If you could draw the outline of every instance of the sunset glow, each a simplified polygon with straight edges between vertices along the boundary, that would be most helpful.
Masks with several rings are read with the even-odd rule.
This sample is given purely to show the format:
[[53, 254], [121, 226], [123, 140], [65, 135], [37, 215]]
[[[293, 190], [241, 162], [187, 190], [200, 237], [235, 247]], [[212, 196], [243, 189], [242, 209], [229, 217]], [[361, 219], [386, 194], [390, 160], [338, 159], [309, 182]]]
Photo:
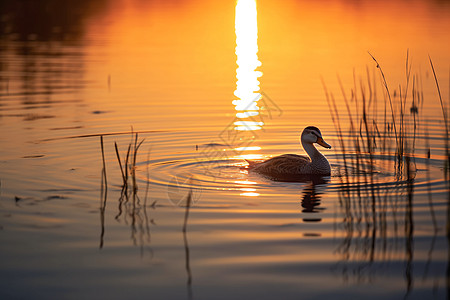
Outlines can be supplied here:
[[[450, 299], [450, 134], [450, 0], [324, 0], [242, 0], [222, 1], [200, 0], [118, 0], [40, 1], [0, 0], [0, 232], [1, 238], [0, 299], [189, 299], [365, 299]], [[331, 149], [322, 147], [319, 132], [310, 126], [317, 127]]]

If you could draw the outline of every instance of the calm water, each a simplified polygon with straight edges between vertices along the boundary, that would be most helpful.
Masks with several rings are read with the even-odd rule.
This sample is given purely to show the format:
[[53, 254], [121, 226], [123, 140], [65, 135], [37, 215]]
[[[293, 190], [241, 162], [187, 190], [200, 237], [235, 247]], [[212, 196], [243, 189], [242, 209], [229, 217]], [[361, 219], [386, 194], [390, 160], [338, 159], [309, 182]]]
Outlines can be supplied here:
[[[449, 106], [450, 8], [449, 1], [250, 1], [153, 1], [123, 0], [77, 1], [3, 1], [0, 6], [0, 297], [4, 299], [140, 299], [145, 298], [168, 299], [350, 299], [449, 299], [450, 250], [447, 237], [449, 185], [446, 175], [446, 143], [444, 115], [429, 58], [433, 61], [444, 107]], [[301, 130], [310, 124], [319, 127], [332, 150], [321, 149], [332, 165], [332, 176], [288, 182], [275, 181], [247, 171], [245, 159], [263, 159], [286, 153], [305, 154], [298, 141]], [[114, 143], [124, 165], [129, 144], [132, 150], [143, 140], [135, 156], [131, 150], [128, 187], [125, 191]], [[396, 136], [404, 137], [405, 155], [400, 172], [395, 154]], [[388, 97], [378, 66], [368, 53], [377, 58], [389, 89]]]

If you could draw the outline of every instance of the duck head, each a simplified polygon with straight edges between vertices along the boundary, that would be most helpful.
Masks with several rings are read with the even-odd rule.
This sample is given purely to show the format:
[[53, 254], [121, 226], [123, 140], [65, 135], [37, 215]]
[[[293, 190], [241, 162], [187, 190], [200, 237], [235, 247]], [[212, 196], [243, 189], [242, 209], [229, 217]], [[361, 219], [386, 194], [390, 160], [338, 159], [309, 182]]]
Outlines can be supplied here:
[[325, 142], [320, 131], [317, 127], [313, 126], [309, 126], [304, 129], [302, 133], [301, 138], [302, 143], [307, 143], [311, 144], [316, 143], [320, 145], [325, 148], [330, 149], [331, 147], [332, 146]]

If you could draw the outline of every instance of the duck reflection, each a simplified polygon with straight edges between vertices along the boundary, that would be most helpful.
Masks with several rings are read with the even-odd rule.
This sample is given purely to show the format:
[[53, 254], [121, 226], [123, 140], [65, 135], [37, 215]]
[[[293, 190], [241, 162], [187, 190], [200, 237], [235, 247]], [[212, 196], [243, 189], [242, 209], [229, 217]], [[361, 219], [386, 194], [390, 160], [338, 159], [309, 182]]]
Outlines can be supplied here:
[[[317, 184], [314, 181], [308, 182], [303, 191], [302, 190], [303, 195], [301, 203], [302, 209], [302, 213], [311, 214], [316, 214], [324, 210], [325, 208], [320, 206], [321, 204], [321, 195], [324, 193], [319, 190], [316, 187]], [[303, 221], [308, 222], [317, 222], [322, 220], [321, 218], [305, 217], [304, 216]], [[328, 181], [324, 180], [323, 184]]]
[[[321, 187], [329, 182], [329, 177], [318, 177], [313, 176], [311, 179], [311, 177], [305, 180], [306, 184], [302, 192], [303, 196], [301, 201], [302, 213], [302, 220], [306, 223], [310, 223], [321, 222], [322, 218], [318, 214], [326, 208], [321, 206], [321, 200], [323, 192]], [[302, 234], [306, 237], [320, 237], [322, 234], [315, 232], [305, 232]]]

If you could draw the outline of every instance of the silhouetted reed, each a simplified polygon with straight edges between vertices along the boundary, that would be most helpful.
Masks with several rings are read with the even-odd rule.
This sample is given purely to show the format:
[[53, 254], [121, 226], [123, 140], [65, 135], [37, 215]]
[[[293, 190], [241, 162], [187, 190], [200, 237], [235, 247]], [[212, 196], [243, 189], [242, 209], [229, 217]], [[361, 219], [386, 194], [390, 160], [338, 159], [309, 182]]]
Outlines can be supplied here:
[[[184, 220], [182, 229], [184, 245], [185, 253], [185, 267], [187, 275], [187, 287], [188, 299], [193, 299], [192, 295], [192, 274], [190, 266], [190, 253], [187, 236], [187, 228], [189, 215], [189, 211], [192, 203], [192, 188], [191, 188], [188, 193], [187, 197]], [[192, 181], [192, 177], [191, 176], [190, 181]]]
[[[130, 224], [131, 228], [131, 236], [134, 245], [140, 246], [141, 252], [143, 256], [144, 245], [150, 242], [150, 224], [154, 224], [153, 219], [150, 219], [147, 213], [147, 197], [149, 186], [147, 183], [147, 189], [145, 193], [145, 203], [142, 204], [137, 192], [138, 188], [136, 174], [136, 168], [138, 152], [145, 139], [139, 140], [139, 133], [131, 131], [131, 139], [122, 160], [117, 142], [114, 143], [115, 151], [120, 171], [122, 184], [118, 201], [118, 212], [114, 218], [119, 221], [123, 219], [126, 224]], [[105, 154], [103, 134], [91, 135], [100, 137], [100, 141], [102, 161], [101, 183], [100, 192], [100, 222], [101, 226], [100, 241], [100, 248], [104, 247], [105, 223], [105, 216], [107, 197], [107, 191], [108, 187]], [[156, 200], [148, 207], [156, 208]], [[147, 180], [149, 183], [149, 171], [147, 166]], [[151, 154], [149, 150], [147, 157]], [[104, 134], [110, 136], [114, 134]]]
[[137, 192], [136, 175], [135, 171], [136, 169], [136, 160], [139, 148], [146, 139], [142, 139], [138, 144], [138, 133], [132, 133], [132, 139], [129, 144], [126, 152], [125, 159], [122, 163], [117, 142], [114, 143], [116, 155], [121, 173], [122, 177], [122, 190], [125, 194], [128, 192], [129, 182], [131, 176], [131, 187], [134, 194]]
[[[121, 194], [118, 203], [118, 213], [115, 218], [118, 221], [123, 214], [123, 219], [127, 225], [130, 221], [131, 233], [131, 238], [135, 246], [140, 246], [142, 257], [144, 254], [144, 244], [150, 242], [150, 224], [154, 224], [154, 220], [148, 218], [146, 200], [143, 204], [138, 194], [138, 188], [136, 176], [136, 167], [138, 152], [145, 139], [139, 140], [139, 133], [131, 131], [131, 139], [128, 145], [124, 160], [120, 160], [120, 152], [117, 144], [115, 141], [115, 150], [117, 159], [122, 177], [122, 185]], [[155, 208], [156, 201], [149, 207]], [[147, 171], [147, 182], [149, 180], [148, 168]], [[148, 183], [147, 186], [146, 196], [147, 198], [148, 187]]]
[[[449, 183], [450, 173], [450, 161], [449, 138], [449, 131], [448, 112], [448, 108], [445, 107], [442, 97], [438, 80], [436, 74], [434, 66], [432, 62], [431, 57], [429, 57], [430, 64], [432, 69], [434, 78], [436, 85], [439, 98], [444, 121], [445, 125], [445, 137], [444, 135], [445, 143], [445, 163], [444, 168], [445, 180], [447, 184], [447, 225], [446, 227], [447, 237], [450, 243], [450, 187]], [[450, 95], [448, 100], [450, 101]], [[450, 108], [450, 102], [449, 106]]]
[[103, 136], [100, 136], [101, 151], [102, 157], [102, 162], [103, 166], [102, 168], [101, 185], [100, 206], [100, 221], [101, 225], [100, 242], [99, 249], [103, 248], [104, 243], [105, 225], [105, 215], [107, 196], [107, 177], [106, 166], [104, 150]]
[[[415, 235], [414, 212], [414, 193], [417, 170], [416, 165], [416, 148], [418, 132], [427, 132], [426, 127], [421, 128], [421, 113], [424, 101], [421, 85], [421, 75], [413, 73], [409, 53], [407, 53], [405, 69], [405, 85], [399, 85], [397, 89], [391, 89], [381, 66], [375, 57], [369, 54], [375, 62], [383, 90], [382, 100], [378, 99], [375, 78], [368, 69], [366, 78], [359, 78], [354, 74], [354, 82], [349, 98], [339, 76], [338, 80], [345, 109], [340, 107], [337, 100], [324, 84], [325, 94], [338, 139], [340, 161], [337, 175], [341, 183], [338, 192], [343, 218], [339, 223], [343, 233], [342, 241], [336, 250], [343, 258], [337, 267], [342, 271], [344, 278], [354, 275], [358, 281], [371, 277], [371, 272], [376, 272], [377, 267], [392, 260], [398, 259], [399, 250], [403, 252], [406, 297], [414, 287], [414, 239]], [[436, 74], [430, 58], [445, 123], [445, 137], [446, 156], [444, 171], [449, 197], [447, 228], [447, 234], [450, 240], [450, 191], [448, 187], [449, 169], [449, 132], [447, 110], [442, 99]], [[431, 243], [428, 256], [430, 260], [438, 230], [438, 221], [434, 211], [431, 187], [428, 189], [428, 203], [430, 210], [430, 220], [434, 230], [434, 237]], [[428, 142], [428, 134], [426, 134], [425, 157], [430, 158], [430, 148]], [[431, 177], [427, 168], [427, 178]], [[347, 264], [350, 260], [357, 264]], [[423, 276], [429, 271], [427, 266]], [[381, 180], [380, 173], [384, 176]]]
[[[418, 86], [418, 75], [411, 75], [411, 64], [407, 54], [406, 65], [406, 83], [404, 88], [400, 85], [397, 93], [396, 89], [392, 96], [383, 71], [376, 58], [371, 55], [380, 73], [381, 81], [384, 88], [384, 120], [378, 120], [378, 114], [379, 110], [375, 84], [372, 80], [369, 70], [367, 70], [367, 83], [362, 79], [357, 80], [354, 74], [354, 86], [351, 92], [351, 97], [349, 101], [340, 78], [338, 78], [343, 100], [345, 104], [349, 128], [347, 129], [342, 128], [341, 114], [333, 94], [329, 93], [324, 83], [325, 93], [332, 119], [336, 128], [344, 169], [341, 173], [347, 185], [352, 184], [356, 179], [359, 183], [363, 177], [365, 182], [373, 182], [373, 176], [376, 171], [374, 167], [374, 160], [376, 155], [386, 155], [391, 156], [392, 144], [394, 151], [394, 167], [393, 171], [397, 180], [408, 180], [415, 176], [414, 150], [419, 123], [419, 104], [421, 100], [421, 92]], [[356, 178], [350, 175], [360, 174]], [[379, 127], [380, 121], [384, 124]], [[353, 108], [349, 103], [353, 103]]]

